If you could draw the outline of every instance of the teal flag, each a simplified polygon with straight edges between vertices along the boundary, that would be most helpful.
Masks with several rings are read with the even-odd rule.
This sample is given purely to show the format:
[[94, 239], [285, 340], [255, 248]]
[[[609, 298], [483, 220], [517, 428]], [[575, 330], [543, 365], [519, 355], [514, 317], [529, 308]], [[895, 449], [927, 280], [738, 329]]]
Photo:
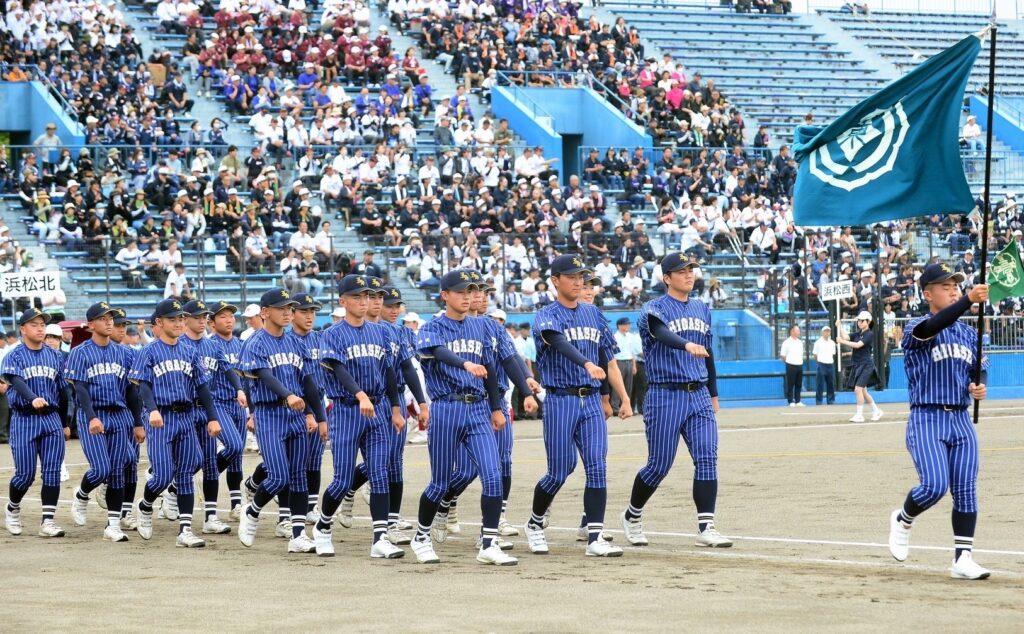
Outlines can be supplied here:
[[793, 150], [799, 166], [793, 199], [795, 223], [808, 226], [861, 225], [879, 221], [940, 213], [967, 213], [976, 206], [962, 168], [959, 147], [959, 119], [969, 74], [982, 45], [978, 35], [972, 35], [930, 59], [846, 112], [827, 127], [801, 126], [796, 129]]

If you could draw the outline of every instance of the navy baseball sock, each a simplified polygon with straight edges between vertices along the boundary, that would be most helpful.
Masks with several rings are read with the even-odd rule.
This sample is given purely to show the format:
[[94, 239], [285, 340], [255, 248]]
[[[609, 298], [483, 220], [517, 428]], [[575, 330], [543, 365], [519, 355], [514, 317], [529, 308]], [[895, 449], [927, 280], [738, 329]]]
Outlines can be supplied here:
[[319, 493], [321, 481], [321, 472], [318, 470], [307, 470], [306, 474], [307, 478], [308, 506], [311, 509], [317, 505], [319, 497]]
[[972, 551], [977, 518], [977, 512], [964, 512], [953, 510], [951, 518], [955, 544], [955, 562], [964, 551]]
[[920, 506], [913, 498], [911, 493], [908, 493], [899, 516], [898, 520], [903, 524], [905, 528], [910, 528], [914, 520], [918, 516], [926, 510], [926, 509]]
[[548, 509], [553, 501], [554, 495], [543, 489], [539, 483], [535, 488], [532, 507], [532, 514], [530, 519], [530, 523], [533, 527], [538, 529], [542, 527], [543, 518]]
[[333, 521], [334, 516], [341, 504], [341, 500], [333, 496], [328, 488], [324, 493], [320, 501], [320, 519], [317, 524], [317, 529], [324, 532], [330, 531]]
[[592, 543], [598, 539], [603, 531], [604, 523], [604, 518], [607, 501], [607, 489], [603, 487], [599, 488], [585, 487], [583, 499], [585, 514], [587, 518], [588, 539], [588, 543]]
[[371, 492], [369, 505], [373, 526], [373, 541], [376, 542], [380, 537], [386, 533], [388, 522], [389, 500], [389, 492], [381, 493], [375, 493]]
[[[87, 501], [89, 500], [89, 494], [93, 489], [92, 487], [87, 491], [81, 488], [81, 484], [80, 487], [74, 491], [74, 495], [78, 500]], [[83, 478], [83, 483], [84, 485], [87, 479]]]
[[124, 488], [122, 505], [121, 510], [121, 518], [125, 517], [127, 513], [131, 511], [135, 498], [137, 490], [137, 481], [132, 482], [126, 482]]
[[241, 504], [242, 497], [241, 494], [241, 486], [243, 475], [241, 472], [228, 471], [226, 474], [226, 478], [229, 491], [230, 503], [232, 509]]
[[260, 463], [254, 470], [250, 477], [247, 479], [245, 483], [247, 487], [253, 490], [257, 489], [262, 482], [266, 479], [267, 475], [266, 469], [264, 463]]
[[124, 488], [116, 488], [108, 485], [105, 496], [107, 506], [108, 526], [114, 527], [118, 527], [121, 515], [122, 504], [124, 497]]
[[277, 500], [279, 508], [278, 517], [278, 523], [291, 520], [291, 512], [289, 507], [290, 489], [286, 487], [277, 495]]
[[165, 490], [172, 495], [177, 495], [177, 488], [174, 482], [172, 481]]
[[246, 511], [251, 517], [258, 518], [260, 510], [273, 500], [274, 496], [267, 491], [262, 485], [257, 488], [256, 493], [253, 497], [252, 501]]
[[389, 503], [388, 522], [389, 526], [395, 524], [399, 521], [403, 495], [404, 491], [404, 481], [391, 481], [389, 484]]
[[217, 458], [216, 460], [218, 473], [221, 473], [227, 470], [233, 459], [229, 459], [224, 451], [222, 451], [217, 454]]
[[490, 547], [497, 536], [498, 526], [501, 514], [502, 498], [499, 496], [481, 496], [482, 523], [482, 545], [485, 549]]
[[715, 511], [718, 485], [717, 480], [695, 480], [693, 482], [693, 497], [697, 511], [698, 517], [698, 531], [702, 532], [710, 526], [714, 526], [714, 515]]
[[160, 495], [161, 492], [154, 492], [148, 484], [144, 487], [143, 494], [143, 498], [142, 502], [147, 506], [141, 508], [147, 512], [152, 511], [152, 506], [155, 501]]
[[20, 489], [16, 488], [13, 484], [10, 484], [9, 489], [9, 496], [10, 503], [16, 507], [19, 506], [21, 501], [28, 489]]
[[178, 494], [179, 526], [179, 534], [187, 530], [191, 531], [195, 496], [193, 492], [186, 494]]
[[204, 501], [204, 519], [208, 520], [212, 517], [216, 515], [217, 507], [217, 503], [219, 492], [219, 480], [204, 480], [202, 485]]
[[512, 479], [511, 475], [507, 476], [502, 476], [502, 494], [503, 504], [502, 513], [504, 513], [506, 504], [508, 499], [510, 495], [512, 483]]
[[49, 485], [43, 484], [41, 488], [42, 518], [43, 521], [52, 521], [56, 510], [60, 492], [60, 485]]
[[352, 492], [359, 490], [364, 485], [368, 482], [368, 478], [364, 470], [357, 468], [353, 476], [352, 483], [349, 490]]
[[587, 525], [587, 515], [585, 512], [581, 514], [580, 528], [586, 527]]
[[288, 499], [293, 538], [297, 538], [304, 533], [305, 519], [308, 503], [308, 498], [307, 491], [303, 490], [297, 491], [290, 489]]
[[79, 499], [88, 499], [89, 495], [95, 488], [99, 486], [103, 482], [92, 482], [87, 475], [84, 475], [81, 482], [79, 489], [76, 493], [80, 492], [83, 494]]
[[424, 494], [420, 498], [418, 517], [417, 537], [429, 537], [431, 527], [438, 510], [439, 504], [431, 500]]
[[631, 520], [641, 519], [642, 511], [644, 507], [656, 490], [656, 487], [649, 486], [638, 473], [634, 480], [633, 487], [631, 493], [629, 506], [626, 511], [626, 519]]

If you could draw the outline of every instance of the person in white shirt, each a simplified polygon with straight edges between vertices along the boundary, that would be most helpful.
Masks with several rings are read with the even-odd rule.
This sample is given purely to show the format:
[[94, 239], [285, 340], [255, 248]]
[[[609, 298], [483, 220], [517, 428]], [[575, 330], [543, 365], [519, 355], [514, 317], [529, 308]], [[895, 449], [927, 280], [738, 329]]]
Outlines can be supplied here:
[[301, 253], [307, 250], [313, 250], [315, 247], [315, 239], [313, 235], [309, 233], [307, 222], [303, 221], [299, 223], [298, 230], [289, 238], [289, 248], [295, 250], [297, 254]]
[[632, 306], [636, 306], [640, 304], [640, 294], [643, 289], [643, 280], [638, 274], [637, 265], [633, 265], [628, 269], [626, 274], [621, 281], [621, 286], [623, 298], [627, 305]]
[[801, 396], [804, 355], [804, 344], [800, 337], [800, 329], [797, 325], [790, 329], [789, 337], [781, 344], [780, 355], [785, 364], [785, 387], [786, 397], [790, 407], [803, 406], [800, 400]]
[[970, 149], [974, 152], [978, 152], [983, 149], [983, 143], [981, 139], [982, 131], [978, 124], [975, 116], [971, 114], [968, 118], [961, 131], [961, 137]]
[[257, 304], [249, 304], [244, 310], [243, 315], [247, 328], [240, 333], [239, 337], [240, 341], [245, 341], [257, 331], [263, 329], [263, 321], [261, 315], [261, 307]]
[[422, 183], [424, 179], [429, 179], [429, 185], [436, 186], [440, 179], [440, 173], [435, 164], [433, 156], [427, 156], [425, 164], [418, 170], [418, 182]]
[[323, 198], [325, 207], [328, 211], [332, 208], [332, 203], [337, 203], [341, 194], [343, 182], [341, 178], [332, 165], [327, 165], [324, 169], [324, 175], [320, 182], [320, 188]]
[[519, 157], [514, 160], [514, 170], [517, 177], [525, 178], [528, 180], [539, 175], [532, 159], [532, 148], [525, 147]]
[[598, 265], [594, 268], [594, 272], [601, 281], [601, 287], [610, 288], [615, 286], [615, 281], [619, 273], [617, 268], [612, 261], [611, 255], [606, 254]]
[[[613, 336], [619, 349], [614, 358], [620, 371], [626, 394], [632, 393], [633, 380], [636, 373], [637, 367], [633, 338], [639, 337], [630, 331], [631, 323], [629, 317], [620, 317], [616, 323], [617, 329]], [[613, 389], [611, 397], [611, 406], [616, 412], [621, 403], [621, 401]]]
[[833, 404], [835, 400], [835, 360], [837, 349], [835, 341], [831, 339], [831, 328], [826, 325], [821, 330], [821, 337], [814, 343], [812, 354], [817, 364], [816, 387], [816, 404], [821, 405], [823, 401], [823, 393], [826, 397], [828, 404]]
[[493, 144], [494, 138], [494, 132], [489, 119], [485, 118], [481, 121], [480, 127], [474, 132], [474, 139], [478, 145], [489, 145]]
[[183, 265], [179, 263], [168, 276], [165, 284], [164, 299], [172, 297], [181, 298], [189, 289], [189, 283]]

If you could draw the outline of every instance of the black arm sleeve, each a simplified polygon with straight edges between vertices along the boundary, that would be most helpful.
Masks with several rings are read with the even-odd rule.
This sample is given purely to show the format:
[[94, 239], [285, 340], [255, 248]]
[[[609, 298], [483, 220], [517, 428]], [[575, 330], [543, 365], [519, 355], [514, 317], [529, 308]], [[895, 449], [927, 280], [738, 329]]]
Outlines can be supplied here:
[[580, 367], [584, 367], [589, 361], [583, 356], [581, 352], [572, 345], [561, 332], [550, 330], [546, 330], [541, 334], [545, 342], [558, 352]]
[[411, 359], [407, 359], [401, 365], [402, 374], [406, 384], [412, 393], [414, 398], [418, 404], [426, 403], [425, 394], [414, 365]]
[[399, 392], [396, 374], [393, 367], [388, 367], [385, 372], [386, 386], [386, 394], [392, 405], [394, 407], [399, 405]]
[[523, 397], [532, 396], [533, 392], [527, 384], [526, 379], [525, 365], [518, 355], [511, 355], [501, 362], [512, 384], [522, 393]]
[[494, 372], [489, 372], [487, 377], [484, 381], [491, 412], [503, 410], [503, 395]]
[[147, 381], [140, 381], [138, 384], [138, 392], [141, 397], [146, 409], [147, 413], [158, 409], [155, 400], [152, 390], [152, 385]]
[[237, 394], [237, 391], [242, 390], [241, 382], [239, 376], [235, 371], [231, 370], [226, 373], [226, 377], [228, 382]]
[[347, 390], [354, 396], [363, 390], [357, 383], [341, 362], [332, 358], [328, 363], [334, 376], [343, 386]]
[[219, 416], [217, 412], [209, 386], [209, 384], [199, 385], [197, 390], [199, 401], [206, 413], [208, 421], [219, 420]]
[[599, 362], [598, 364], [605, 373], [606, 378], [600, 383], [599, 392], [602, 396], [611, 395], [612, 391], [610, 382], [608, 379], [608, 372], [609, 360], [605, 351], [602, 348], [599, 352]]
[[684, 350], [687, 343], [684, 339], [670, 330], [666, 324], [651, 315], [648, 316], [650, 329], [652, 334], [657, 341], [675, 349]]
[[430, 353], [435, 359], [455, 368], [464, 369], [464, 366], [467, 360], [462, 358], [444, 346], [437, 346], [430, 350]]
[[64, 387], [61, 390], [58, 399], [58, 409], [62, 425], [65, 428], [70, 426], [71, 416], [69, 405], [73, 397], [72, 388], [70, 384], [65, 383]]
[[7, 374], [3, 376], [5, 380], [12, 387], [26, 400], [30, 402], [38, 398], [27, 384], [22, 377], [11, 374]]
[[74, 384], [75, 395], [79, 406], [85, 412], [87, 421], [91, 421], [96, 415], [88, 388], [88, 384], [77, 380]]
[[969, 309], [972, 303], [966, 295], [953, 304], [917, 324], [911, 334], [916, 338], [922, 340], [926, 340], [935, 337], [943, 330], [951, 325], [963, 314]]
[[138, 387], [130, 382], [127, 388], [125, 397], [127, 405], [132, 414], [135, 427], [141, 427], [143, 418], [141, 414], [143, 405], [139, 394]]
[[708, 377], [707, 382], [710, 397], [718, 397], [717, 380], [717, 372], [712, 350], [708, 350], [709, 355], [705, 360]]
[[257, 378], [269, 389], [276, 395], [283, 399], [285, 399], [293, 394], [273, 375], [272, 369], [267, 368], [260, 368], [256, 374]]
[[326, 422], [327, 418], [322, 398], [320, 392], [320, 387], [317, 385], [316, 380], [312, 375], [306, 375], [303, 380], [303, 396], [307, 404], [307, 407], [311, 409], [317, 423]]

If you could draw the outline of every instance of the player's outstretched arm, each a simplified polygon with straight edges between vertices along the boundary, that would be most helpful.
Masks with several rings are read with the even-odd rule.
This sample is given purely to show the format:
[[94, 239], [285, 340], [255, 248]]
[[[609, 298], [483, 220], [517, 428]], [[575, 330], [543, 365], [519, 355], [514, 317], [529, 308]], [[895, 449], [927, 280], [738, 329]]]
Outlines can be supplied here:
[[552, 330], [545, 330], [542, 334], [543, 339], [550, 347], [558, 352], [575, 364], [588, 370], [592, 377], [600, 381], [604, 379], [607, 373], [596, 364], [590, 361], [576, 348], [575, 348], [561, 332]]
[[[4, 381], [10, 385], [22, 398], [31, 403], [34, 408], [42, 409], [34, 403], [37, 400], [43, 400], [38, 397], [21, 377], [13, 374], [4, 374]], [[42, 407], [46, 407], [45, 403]]]
[[436, 346], [428, 351], [428, 355], [445, 364], [453, 367], [466, 370], [478, 378], [485, 378], [487, 374], [485, 366], [473, 363], [462, 358], [444, 346]]
[[374, 415], [374, 405], [370, 400], [368, 396], [351, 375], [345, 367], [343, 363], [335, 359], [328, 359], [328, 365], [336, 379], [349, 393], [353, 394], [359, 403], [360, 413], [367, 418], [372, 418]]
[[[927, 340], [936, 336], [946, 328], [956, 322], [959, 317], [969, 310], [973, 301], [969, 295], [965, 295], [956, 302], [917, 324], [912, 333], [915, 338], [921, 340]], [[987, 296], [987, 289], [985, 295]]]
[[293, 394], [274, 376], [273, 371], [269, 368], [259, 368], [256, 373], [256, 378], [260, 381], [278, 397], [286, 400], [293, 396], [298, 396]]

